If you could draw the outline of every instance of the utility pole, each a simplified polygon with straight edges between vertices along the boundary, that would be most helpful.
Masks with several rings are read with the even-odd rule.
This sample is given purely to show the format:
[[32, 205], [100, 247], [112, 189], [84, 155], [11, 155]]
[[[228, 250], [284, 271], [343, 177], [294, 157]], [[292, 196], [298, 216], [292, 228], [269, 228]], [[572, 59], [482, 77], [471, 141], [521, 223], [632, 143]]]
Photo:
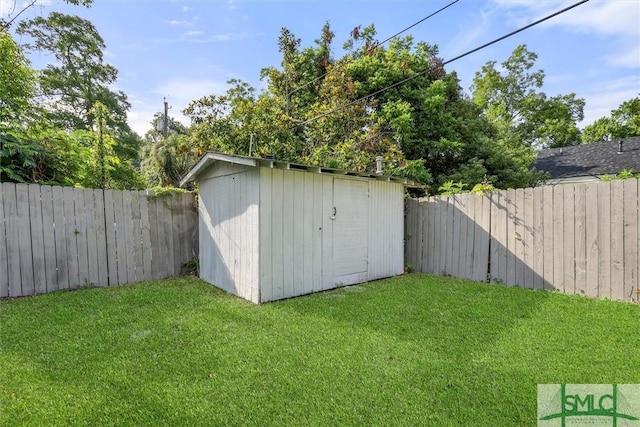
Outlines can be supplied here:
[[166, 97], [163, 98], [164, 102], [164, 107], [163, 128], [163, 136], [165, 141], [168, 135], [168, 111], [169, 107], [168, 106], [168, 102], [166, 101]]

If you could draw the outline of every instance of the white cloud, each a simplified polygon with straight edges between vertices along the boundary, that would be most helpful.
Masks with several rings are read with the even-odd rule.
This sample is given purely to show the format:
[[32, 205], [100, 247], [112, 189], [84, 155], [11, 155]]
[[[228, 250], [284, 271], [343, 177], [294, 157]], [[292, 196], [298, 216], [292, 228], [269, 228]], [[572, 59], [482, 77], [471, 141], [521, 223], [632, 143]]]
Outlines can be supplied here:
[[185, 37], [187, 38], [189, 37], [200, 36], [204, 35], [204, 31], [200, 30], [196, 30], [198, 31], [188, 31], [184, 33], [183, 33], [181, 37]]
[[192, 31], [183, 34], [181, 38], [187, 41], [195, 43], [212, 43], [230, 41], [240, 40], [245, 39], [248, 37], [247, 33], [223, 33], [208, 35], [206, 35], [204, 31]]
[[604, 58], [609, 65], [626, 68], [640, 68], [640, 40], [638, 40], [638, 43], [634, 45], [622, 50], [615, 54], [609, 55]]
[[15, 17], [24, 10], [26, 14], [25, 9], [39, 7], [49, 6], [52, 2], [52, 0], [37, 0], [34, 5], [30, 5], [32, 1], [24, 0], [0, 0], [0, 18], [10, 20]]
[[166, 96], [175, 107], [182, 109], [190, 102], [201, 97], [213, 94], [220, 95], [226, 92], [227, 88], [226, 82], [221, 80], [210, 80], [176, 79], [160, 84], [153, 92], [156, 94]]
[[151, 122], [155, 113], [160, 111], [163, 108], [152, 108], [146, 105], [141, 106], [139, 105], [133, 105], [127, 116], [127, 121], [132, 130], [142, 137], [151, 129]]
[[[624, 1], [600, 0], [593, 0], [587, 3], [580, 5], [545, 22], [544, 25], [550, 25], [563, 26], [570, 30], [595, 34], [628, 36], [637, 38], [639, 33], [640, 11], [640, 2], [632, 0]], [[574, 1], [560, 0], [549, 0], [545, 1], [533, 0], [494, 0], [495, 4], [501, 9], [507, 12], [512, 19], [516, 21], [519, 25], [536, 21], [552, 13], [565, 8], [574, 3]]]
[[128, 123], [135, 132], [142, 136], [150, 129], [150, 122], [152, 121], [154, 114], [163, 110], [163, 97], [165, 97], [170, 106], [169, 115], [187, 126], [190, 124], [189, 119], [180, 112], [192, 101], [201, 97], [213, 94], [220, 95], [226, 92], [228, 85], [223, 80], [203, 80], [177, 79], [162, 83], [143, 99], [139, 97], [129, 97], [132, 107], [128, 115]]
[[190, 26], [194, 24], [190, 21], [184, 20], [170, 20], [168, 21], [163, 21], [167, 24], [174, 26]]
[[[627, 68], [640, 68], [640, 2], [632, 0], [625, 1], [601, 0], [592, 0], [546, 21], [540, 26], [551, 26], [560, 27], [567, 31], [576, 33], [612, 37], [617, 41], [612, 47], [611, 54], [603, 58], [608, 65]], [[574, 3], [574, 1], [558, 0], [539, 1], [535, 0], [494, 0], [495, 4], [519, 26], [533, 22]]]
[[477, 39], [486, 34], [492, 24], [491, 17], [491, 12], [483, 10], [479, 11], [479, 20], [474, 16], [473, 21], [467, 19], [459, 24], [459, 30], [456, 36], [448, 44], [445, 50], [454, 54], [461, 53], [478, 44]]
[[617, 108], [624, 102], [640, 95], [640, 82], [637, 75], [632, 75], [604, 82], [601, 86], [584, 95], [587, 101], [584, 112], [584, 120], [579, 124], [583, 127], [592, 123], [598, 118], [610, 115], [612, 109]]

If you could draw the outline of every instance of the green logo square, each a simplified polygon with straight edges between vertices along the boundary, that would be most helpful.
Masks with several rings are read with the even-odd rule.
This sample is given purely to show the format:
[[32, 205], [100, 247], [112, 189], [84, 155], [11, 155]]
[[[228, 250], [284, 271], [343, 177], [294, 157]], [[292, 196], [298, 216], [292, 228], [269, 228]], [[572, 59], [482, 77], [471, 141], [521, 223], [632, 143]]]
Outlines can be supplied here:
[[640, 384], [538, 384], [538, 426], [547, 427], [590, 426], [640, 427]]

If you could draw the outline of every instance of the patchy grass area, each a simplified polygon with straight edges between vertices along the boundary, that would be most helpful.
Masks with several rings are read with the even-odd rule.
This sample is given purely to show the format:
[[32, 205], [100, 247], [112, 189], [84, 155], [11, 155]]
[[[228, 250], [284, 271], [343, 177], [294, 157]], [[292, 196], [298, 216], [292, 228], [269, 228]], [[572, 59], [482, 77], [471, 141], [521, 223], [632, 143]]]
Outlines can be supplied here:
[[0, 302], [0, 425], [168, 425], [396, 425], [535, 426], [537, 383], [640, 383], [640, 305], [461, 281], [418, 274], [409, 275], [260, 306], [230, 296], [192, 277], [102, 289], [89, 289]]

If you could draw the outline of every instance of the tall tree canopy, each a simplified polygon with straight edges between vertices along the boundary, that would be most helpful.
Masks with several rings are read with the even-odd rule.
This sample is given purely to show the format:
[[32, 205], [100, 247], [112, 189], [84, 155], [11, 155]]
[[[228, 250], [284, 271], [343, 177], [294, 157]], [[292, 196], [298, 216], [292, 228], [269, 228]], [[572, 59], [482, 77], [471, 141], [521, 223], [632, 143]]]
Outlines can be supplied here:
[[527, 50], [526, 46], [520, 44], [508, 59], [501, 63], [502, 72], [496, 68], [496, 61], [487, 62], [475, 76], [472, 88], [473, 101], [481, 108], [484, 114], [497, 129], [499, 138], [507, 145], [525, 145], [538, 148], [547, 147], [556, 147], [579, 144], [581, 134], [576, 124], [583, 119], [584, 100], [572, 93], [550, 97], [540, 90], [544, 83], [545, 74], [542, 70], [532, 71], [537, 58], [536, 54]]
[[[130, 106], [124, 93], [110, 89], [117, 78], [117, 69], [103, 61], [104, 41], [91, 22], [74, 16], [53, 12], [46, 17], [39, 16], [19, 23], [15, 32], [32, 38], [24, 47], [29, 50], [50, 53], [57, 60], [39, 72], [34, 71], [25, 58], [21, 47], [17, 46], [6, 29], [9, 23], [5, 22], [0, 32], [0, 45], [3, 51], [0, 60], [2, 67], [0, 85], [0, 139], [2, 143], [0, 154], [1, 179], [10, 181], [89, 186], [107, 186], [113, 188], [141, 188], [146, 184], [136, 169], [142, 140], [129, 128], [125, 116]], [[72, 4], [90, 5], [91, 0], [68, 0]], [[34, 96], [39, 97], [35, 108]]]
[[48, 17], [38, 17], [18, 24], [17, 34], [27, 35], [33, 38], [33, 42], [25, 45], [27, 49], [43, 52], [52, 53], [57, 62], [48, 64], [41, 72], [40, 87], [42, 94], [50, 100], [48, 115], [53, 124], [68, 130], [88, 130], [93, 126], [95, 116], [93, 108], [96, 102], [102, 103], [110, 112], [111, 118], [106, 125], [120, 133], [126, 133], [130, 131], [126, 121], [126, 113], [130, 107], [125, 92], [111, 90], [110, 86], [116, 81], [118, 72], [115, 67], [104, 62], [103, 53], [106, 48], [104, 41], [92, 23], [77, 16], [67, 15], [52, 11]]
[[35, 93], [36, 85], [36, 76], [22, 50], [7, 32], [0, 32], [0, 83], [0, 126], [6, 129], [12, 123], [20, 119], [31, 105], [32, 98]]
[[593, 123], [585, 127], [582, 134], [582, 139], [583, 143], [588, 143], [627, 137], [640, 136], [640, 96], [635, 98], [625, 101], [616, 109], [611, 111], [611, 115], [607, 117], [602, 117], [598, 119]]
[[483, 110], [463, 94], [457, 75], [444, 69], [436, 46], [414, 41], [412, 37], [393, 38], [386, 48], [377, 42], [375, 27], [355, 27], [344, 46], [345, 54], [339, 58], [333, 57], [335, 35], [327, 23], [312, 47], [301, 48], [301, 41], [284, 27], [277, 42], [282, 56], [281, 66], [262, 69], [262, 76], [267, 82], [267, 88], [261, 94], [244, 82], [232, 81], [232, 87], [226, 94], [206, 96], [191, 103], [184, 112], [193, 121], [188, 132], [189, 145], [199, 153], [211, 149], [247, 155], [250, 146], [254, 155], [272, 154], [281, 159], [361, 171], [374, 171], [376, 156], [383, 156], [387, 173], [410, 177], [431, 184], [434, 190], [447, 181], [454, 179], [471, 185], [489, 179], [498, 187], [513, 187], [533, 184], [538, 178], [518, 156], [519, 152], [502, 150], [493, 141], [499, 133], [498, 126], [482, 114]]

